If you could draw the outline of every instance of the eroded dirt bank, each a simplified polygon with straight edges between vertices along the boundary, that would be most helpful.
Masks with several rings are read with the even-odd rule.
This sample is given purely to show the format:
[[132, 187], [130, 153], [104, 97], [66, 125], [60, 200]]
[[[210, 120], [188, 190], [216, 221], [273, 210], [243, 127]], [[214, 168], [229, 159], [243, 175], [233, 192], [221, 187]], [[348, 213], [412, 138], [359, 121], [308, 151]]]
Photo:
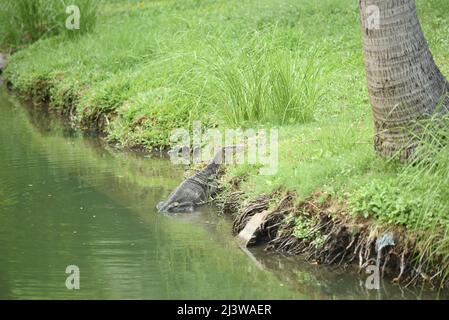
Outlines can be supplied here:
[[369, 272], [369, 266], [377, 268], [381, 277], [389, 281], [407, 286], [427, 285], [435, 288], [448, 287], [449, 281], [445, 280], [444, 273], [448, 268], [448, 261], [438, 256], [438, 266], [429, 263], [429, 254], [424, 247], [418, 247], [413, 233], [398, 226], [385, 226], [377, 224], [373, 220], [349, 214], [345, 205], [320, 192], [316, 192], [303, 201], [298, 202], [295, 192], [283, 189], [251, 199], [240, 190], [238, 181], [233, 181], [217, 200], [218, 205], [223, 213], [234, 217], [233, 232], [237, 236], [254, 215], [260, 212], [268, 211], [267, 217], [255, 234], [250, 244], [263, 244], [266, 250], [271, 250], [290, 255], [301, 255], [312, 264], [337, 265], [344, 267], [356, 265], [361, 273]]

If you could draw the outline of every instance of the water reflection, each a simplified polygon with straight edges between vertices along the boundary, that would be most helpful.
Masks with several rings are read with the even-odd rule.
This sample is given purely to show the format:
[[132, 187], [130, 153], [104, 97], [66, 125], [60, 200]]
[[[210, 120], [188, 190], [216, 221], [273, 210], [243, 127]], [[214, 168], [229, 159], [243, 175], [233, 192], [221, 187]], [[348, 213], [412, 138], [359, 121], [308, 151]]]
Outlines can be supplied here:
[[[138, 154], [114, 153], [98, 146], [98, 140], [71, 134], [46, 118], [44, 122], [29, 117], [20, 106], [10, 104], [1, 96], [0, 141], [0, 179], [1, 183], [0, 228], [0, 298], [136, 298], [140, 299], [211, 298], [302, 298], [301, 294], [280, 286], [278, 280], [269, 273], [259, 271], [234, 245], [232, 238], [216, 239], [217, 229], [228, 227], [226, 220], [208, 225], [206, 220], [196, 223], [201, 212], [182, 219], [165, 217], [154, 212], [155, 203], [168, 194], [182, 180], [183, 168], [174, 168], [164, 159], [150, 159]], [[82, 286], [78, 292], [65, 289], [66, 267], [73, 264], [80, 268]]]

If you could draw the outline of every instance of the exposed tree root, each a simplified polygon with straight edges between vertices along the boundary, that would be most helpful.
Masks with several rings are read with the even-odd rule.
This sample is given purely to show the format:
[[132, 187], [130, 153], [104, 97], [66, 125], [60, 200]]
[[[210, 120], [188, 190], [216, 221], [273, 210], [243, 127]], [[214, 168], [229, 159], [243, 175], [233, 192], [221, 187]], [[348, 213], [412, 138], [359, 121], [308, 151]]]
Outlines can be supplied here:
[[[270, 195], [263, 195], [251, 201], [247, 201], [244, 194], [236, 187], [221, 199], [220, 206], [223, 212], [234, 216], [233, 233], [238, 234], [254, 214], [267, 210], [270, 212], [265, 222], [261, 227], [252, 243], [266, 243], [266, 250], [275, 250], [291, 255], [303, 255], [308, 261], [320, 264], [345, 266], [357, 264], [361, 272], [371, 265], [377, 265], [381, 276], [385, 276], [393, 282], [408, 286], [412, 285], [427, 284], [434, 286], [448, 286], [449, 282], [443, 276], [448, 267], [449, 262], [442, 262], [438, 268], [430, 266], [428, 253], [418, 251], [415, 241], [405, 229], [397, 226], [393, 227], [385, 227], [374, 224], [371, 220], [349, 215], [346, 208], [329, 197], [323, 199], [323, 195], [317, 192], [299, 204], [295, 203], [296, 193], [280, 189]], [[378, 241], [387, 233], [392, 233], [395, 245], [389, 245], [377, 250]], [[306, 227], [307, 232], [299, 235], [295, 232], [299, 219]]]

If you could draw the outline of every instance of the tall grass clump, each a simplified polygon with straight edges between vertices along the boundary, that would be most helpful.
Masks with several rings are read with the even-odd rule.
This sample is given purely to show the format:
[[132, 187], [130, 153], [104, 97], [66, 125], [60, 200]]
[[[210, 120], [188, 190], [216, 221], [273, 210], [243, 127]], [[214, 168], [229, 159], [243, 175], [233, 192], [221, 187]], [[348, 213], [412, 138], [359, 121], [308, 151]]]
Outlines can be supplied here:
[[[14, 51], [43, 37], [60, 34], [64, 34], [70, 37], [84, 33], [91, 30], [95, 26], [98, 1], [92, 0], [75, 0], [68, 2], [61, 0], [0, 0], [0, 44], [1, 48]], [[66, 28], [66, 21], [70, 13], [66, 13], [66, 8], [70, 5], [74, 5], [78, 7], [80, 11], [80, 29], [70, 29]]]
[[260, 123], [281, 125], [303, 123], [310, 122], [314, 117], [314, 113], [322, 101], [323, 93], [320, 84], [320, 76], [322, 69], [318, 61], [317, 52], [312, 50], [304, 53], [294, 53], [284, 50], [276, 51], [264, 50], [260, 52], [255, 52], [235, 61], [225, 62], [216, 67], [218, 92], [219, 99], [217, 103], [227, 123], [233, 125], [244, 125], [248, 123]]

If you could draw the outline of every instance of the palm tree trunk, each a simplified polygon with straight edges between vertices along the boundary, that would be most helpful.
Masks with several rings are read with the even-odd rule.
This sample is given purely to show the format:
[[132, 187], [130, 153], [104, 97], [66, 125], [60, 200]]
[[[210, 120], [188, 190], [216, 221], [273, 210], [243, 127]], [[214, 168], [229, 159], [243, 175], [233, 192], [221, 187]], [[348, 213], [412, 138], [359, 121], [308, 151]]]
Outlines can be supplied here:
[[368, 88], [374, 121], [375, 131], [374, 145], [376, 150], [389, 157], [398, 153], [403, 161], [409, 157], [416, 144], [413, 140], [413, 124], [419, 120], [433, 114], [439, 105], [444, 110], [449, 109], [449, 84], [436, 65], [433, 58], [421, 28], [417, 14], [414, 0], [360, 0], [365, 66]]

